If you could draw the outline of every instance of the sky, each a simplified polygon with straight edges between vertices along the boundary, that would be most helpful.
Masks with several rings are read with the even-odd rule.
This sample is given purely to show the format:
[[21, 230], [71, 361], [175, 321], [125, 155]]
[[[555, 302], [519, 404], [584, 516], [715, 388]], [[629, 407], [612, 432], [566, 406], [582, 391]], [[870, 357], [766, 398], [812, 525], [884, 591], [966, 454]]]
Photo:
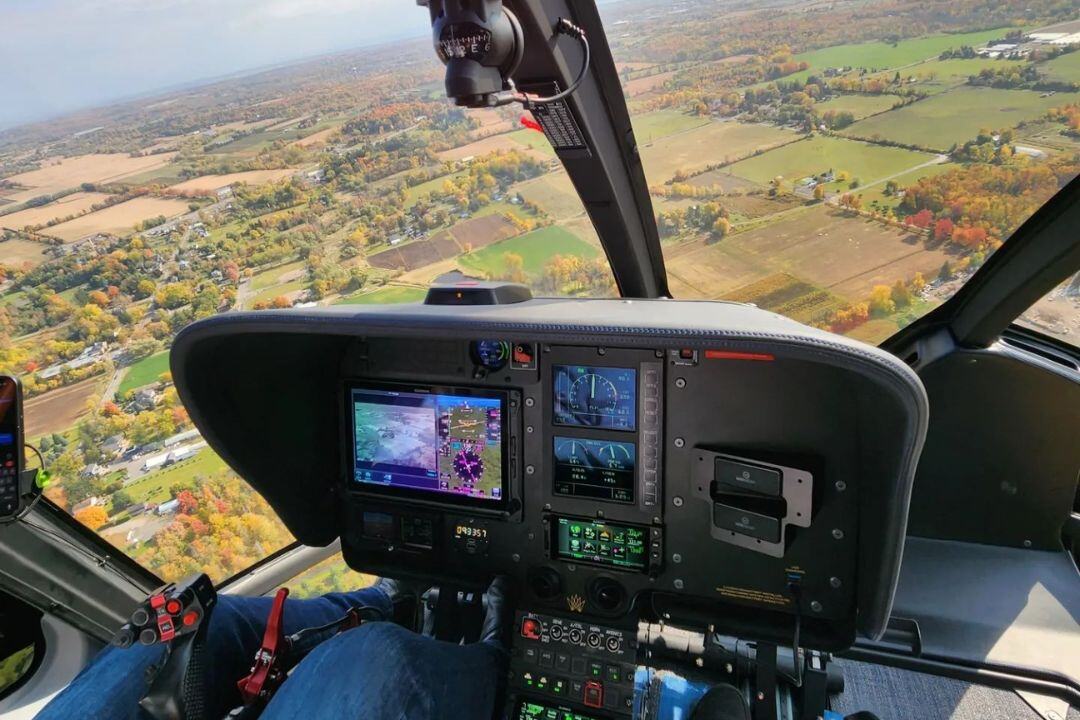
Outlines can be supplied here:
[[0, 129], [47, 118], [168, 87], [306, 57], [408, 37], [421, 37], [430, 32], [427, 10], [411, 0], [0, 0]]

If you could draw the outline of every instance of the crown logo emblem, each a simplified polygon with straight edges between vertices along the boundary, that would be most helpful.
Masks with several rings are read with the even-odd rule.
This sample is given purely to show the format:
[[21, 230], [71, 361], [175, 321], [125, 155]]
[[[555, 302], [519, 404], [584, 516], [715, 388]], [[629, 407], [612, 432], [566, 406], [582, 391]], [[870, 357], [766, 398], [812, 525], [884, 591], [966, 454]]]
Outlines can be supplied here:
[[583, 613], [585, 606], [585, 600], [582, 596], [575, 594], [567, 596], [567, 604], [570, 611], [577, 613]]

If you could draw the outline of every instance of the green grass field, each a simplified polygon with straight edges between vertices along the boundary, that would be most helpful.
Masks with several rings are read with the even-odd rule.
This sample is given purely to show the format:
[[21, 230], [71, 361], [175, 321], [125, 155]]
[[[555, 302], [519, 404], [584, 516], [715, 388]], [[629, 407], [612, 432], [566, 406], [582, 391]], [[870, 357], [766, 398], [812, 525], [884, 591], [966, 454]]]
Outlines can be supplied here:
[[[963, 166], [948, 162], [917, 169], [893, 178], [901, 188], [914, 183], [924, 177], [933, 177]], [[864, 207], [868, 207], [877, 201], [880, 207], [894, 207], [899, 204], [899, 199], [895, 197], [888, 197], [884, 196], [885, 183], [881, 183], [872, 187], [857, 191], [862, 194]]]
[[440, 190], [444, 182], [448, 179], [456, 179], [465, 175], [465, 171], [460, 171], [449, 175], [440, 176], [414, 186], [405, 188], [405, 205], [406, 209], [411, 207], [424, 196], [436, 190]]
[[847, 135], [869, 138], [877, 136], [906, 144], [946, 151], [955, 143], [962, 143], [974, 138], [981, 129], [999, 130], [1016, 126], [1021, 121], [1035, 119], [1051, 108], [1077, 102], [1080, 98], [1080, 93], [1060, 93], [1047, 97], [1037, 91], [966, 87], [960, 87], [950, 91], [884, 114], [878, 115], [858, 122], [843, 131]]
[[693, 116], [677, 110], [664, 109], [631, 117], [635, 136], [639, 143], [647, 143], [665, 136], [681, 132], [710, 123], [709, 118]]
[[941, 92], [957, 85], [965, 83], [970, 76], [976, 75], [982, 70], [988, 68], [1010, 68], [1025, 64], [1018, 61], [984, 58], [974, 58], [960, 59], [936, 60], [905, 69], [902, 74], [905, 78], [915, 77], [919, 79], [920, 87], [931, 92]]
[[390, 286], [372, 291], [367, 291], [344, 297], [333, 303], [337, 305], [392, 304], [419, 302], [426, 296], [426, 290], [419, 288], [396, 286]]
[[1003, 37], [1009, 28], [958, 34], [941, 34], [906, 40], [897, 43], [877, 42], [839, 45], [796, 55], [794, 59], [809, 63], [809, 70], [784, 77], [785, 80], [803, 80], [810, 75], [830, 67], [844, 67], [863, 68], [872, 71], [898, 68], [935, 57], [945, 50], [959, 47], [963, 45], [978, 46], [991, 40]]
[[278, 283], [267, 286], [251, 298], [251, 303], [274, 300], [274, 298], [294, 292], [303, 289], [307, 283], [307, 279], [301, 279], [283, 283]]
[[524, 146], [540, 152], [553, 158], [555, 157], [555, 153], [550, 143], [543, 134], [530, 129], [521, 129], [509, 133], [509, 138], [518, 143]]
[[789, 181], [796, 181], [804, 177], [832, 169], [836, 172], [845, 171], [864, 184], [901, 172], [933, 159], [931, 155], [898, 148], [885, 147], [833, 137], [819, 136], [790, 144], [734, 164], [728, 168], [732, 173], [761, 184], [767, 184], [778, 175]]
[[495, 243], [480, 250], [459, 257], [461, 265], [496, 278], [505, 272], [503, 257], [505, 253], [516, 253], [522, 257], [524, 272], [530, 275], [539, 275], [548, 261], [556, 255], [580, 256], [591, 259], [599, 255], [599, 250], [562, 227], [556, 226], [549, 226], [526, 234]]
[[1070, 82], [1080, 82], [1080, 51], [1074, 51], [1053, 59], [1039, 66], [1041, 71], [1051, 79]]
[[815, 104], [814, 108], [820, 115], [830, 110], [851, 112], [856, 120], [891, 109], [901, 99], [893, 95], [844, 95]]
[[145, 502], [161, 503], [170, 499], [169, 488], [174, 485], [190, 483], [197, 476], [208, 477], [228, 469], [226, 465], [210, 448], [204, 448], [192, 457], [170, 466], [151, 472], [138, 480], [123, 488], [136, 503]]
[[665, 182], [678, 171], [693, 172], [704, 170], [707, 166], [747, 157], [755, 152], [797, 139], [799, 135], [790, 130], [763, 124], [751, 124], [732, 121], [718, 122], [713, 121], [690, 130], [661, 138], [651, 143], [641, 143], [640, 149], [648, 183], [655, 184]]
[[169, 354], [167, 351], [148, 356], [140, 360], [129, 367], [118, 389], [121, 395], [137, 388], [156, 382], [161, 374], [169, 371]]
[[255, 290], [261, 290], [272, 286], [279, 283], [282, 275], [304, 268], [306, 262], [301, 260], [272, 268], [254, 275], [251, 280], [251, 288]]

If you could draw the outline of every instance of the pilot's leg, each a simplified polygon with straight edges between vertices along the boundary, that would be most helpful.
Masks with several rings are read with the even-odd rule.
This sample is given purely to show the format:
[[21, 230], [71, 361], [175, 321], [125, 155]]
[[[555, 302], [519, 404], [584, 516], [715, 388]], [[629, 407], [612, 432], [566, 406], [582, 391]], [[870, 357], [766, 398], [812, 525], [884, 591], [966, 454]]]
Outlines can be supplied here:
[[[137, 645], [127, 649], [108, 647], [101, 651], [85, 669], [39, 713], [38, 718], [46, 720], [76, 718], [119, 720], [134, 720], [144, 717], [137, 703], [148, 691], [151, 667], [163, 659], [163, 645], [145, 646]], [[236, 686], [237, 681], [249, 672], [254, 655], [260, 645], [273, 598], [220, 595], [211, 618], [207, 636], [207, 676], [209, 717], [220, 717], [241, 702]], [[343, 616], [350, 607], [361, 604], [379, 608], [389, 615], [391, 611], [391, 599], [384, 587], [378, 586], [348, 593], [335, 593], [308, 600], [287, 601], [284, 616], [286, 634], [331, 622]]]
[[463, 645], [434, 640], [389, 623], [370, 623], [338, 635], [322, 644], [298, 665], [264, 711], [261, 720], [278, 720], [302, 717], [348, 720], [491, 720], [508, 656], [498, 641], [492, 640]]

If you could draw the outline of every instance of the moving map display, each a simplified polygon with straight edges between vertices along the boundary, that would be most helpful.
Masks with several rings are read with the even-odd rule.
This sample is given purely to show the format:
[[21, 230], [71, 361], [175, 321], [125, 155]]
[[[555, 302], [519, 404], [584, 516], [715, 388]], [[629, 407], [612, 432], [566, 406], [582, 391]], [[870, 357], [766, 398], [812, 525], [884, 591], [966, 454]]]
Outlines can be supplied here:
[[506, 489], [503, 467], [503, 396], [495, 394], [489, 396], [463, 390], [455, 390], [442, 393], [373, 388], [350, 387], [350, 400], [354, 465], [353, 480], [369, 489], [442, 494], [498, 505], [505, 499]]

